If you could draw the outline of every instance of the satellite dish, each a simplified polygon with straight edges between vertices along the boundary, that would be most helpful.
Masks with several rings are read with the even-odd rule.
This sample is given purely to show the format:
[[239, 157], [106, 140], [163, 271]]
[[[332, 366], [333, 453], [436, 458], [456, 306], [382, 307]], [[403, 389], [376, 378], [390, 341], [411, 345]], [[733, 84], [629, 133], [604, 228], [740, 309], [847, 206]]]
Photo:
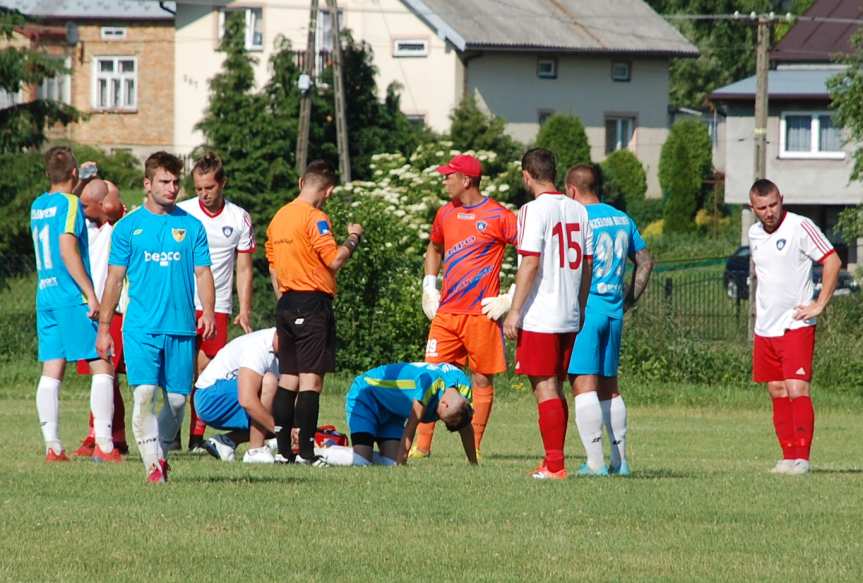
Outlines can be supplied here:
[[79, 40], [79, 34], [78, 25], [74, 22], [67, 22], [65, 27], [66, 29], [66, 42], [70, 45], [76, 45]]

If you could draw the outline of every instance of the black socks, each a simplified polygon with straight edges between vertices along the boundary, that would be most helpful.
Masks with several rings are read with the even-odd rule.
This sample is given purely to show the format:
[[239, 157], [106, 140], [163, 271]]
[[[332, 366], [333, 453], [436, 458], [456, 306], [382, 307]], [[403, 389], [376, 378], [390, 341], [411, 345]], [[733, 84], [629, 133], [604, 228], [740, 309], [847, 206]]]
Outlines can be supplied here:
[[273, 406], [272, 411], [275, 425], [282, 428], [276, 435], [279, 452], [283, 457], [289, 460], [293, 460], [293, 454], [291, 446], [291, 435], [294, 424], [295, 410], [295, 403], [297, 400], [298, 391], [291, 391], [280, 386], [277, 391], [273, 401]]
[[317, 428], [319, 412], [319, 402], [320, 394], [314, 391], [300, 391], [296, 399], [295, 418], [295, 423], [299, 428], [300, 455], [306, 460], [310, 460], [314, 458], [314, 438]]

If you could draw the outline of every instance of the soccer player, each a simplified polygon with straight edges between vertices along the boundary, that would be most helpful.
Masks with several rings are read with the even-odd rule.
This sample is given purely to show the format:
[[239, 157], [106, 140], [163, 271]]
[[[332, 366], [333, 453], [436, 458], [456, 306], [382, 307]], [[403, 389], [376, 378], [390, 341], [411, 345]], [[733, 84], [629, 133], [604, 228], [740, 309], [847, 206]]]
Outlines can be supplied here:
[[[103, 358], [108, 358], [114, 349], [109, 327], [120, 295], [123, 278], [128, 277], [129, 303], [124, 320], [123, 339], [128, 383], [133, 389], [133, 431], [150, 483], [161, 483], [167, 480], [168, 468], [162, 443], [168, 444], [175, 436], [192, 383], [194, 372], [196, 323], [194, 305], [195, 283], [203, 306], [203, 312], [197, 323], [206, 340], [214, 335], [214, 286], [205, 229], [198, 220], [176, 206], [182, 162], [172, 154], [160, 151], [149, 156], [145, 162], [143, 183], [146, 196], [144, 204], [116, 223], [112, 237], [108, 273], [100, 314], [97, 347]], [[164, 405], [157, 420], [155, 413], [155, 393], [160, 386], [165, 393]]]
[[[751, 254], [756, 276], [756, 315], [753, 357], [753, 382], [767, 383], [767, 389], [772, 399], [774, 427], [783, 455], [771, 471], [775, 473], [799, 475], [808, 473], [810, 468], [810, 452], [814, 430], [814, 410], [810, 395], [816, 319], [828, 304], [836, 287], [841, 263], [832, 246], [817, 226], [807, 218], [784, 210], [782, 194], [773, 182], [764, 179], [754, 182], [749, 194], [750, 205], [758, 220], [749, 230]], [[823, 264], [822, 287], [815, 301], [811, 274], [813, 260]]]
[[525, 189], [535, 197], [520, 209], [518, 219], [518, 241], [519, 265], [516, 277], [516, 289], [504, 326], [506, 337], [516, 340], [516, 372], [528, 376], [537, 402], [540, 431], [545, 451], [544, 460], [532, 475], [535, 479], [566, 479], [564, 447], [568, 420], [568, 410], [561, 383], [565, 376], [575, 335], [580, 328], [591, 280], [593, 241], [587, 211], [583, 206], [555, 189], [556, 164], [553, 154], [547, 150], [537, 148], [527, 151], [522, 160], [522, 177]]
[[30, 208], [30, 226], [34, 244], [37, 270], [36, 311], [39, 360], [44, 363], [36, 394], [37, 411], [46, 447], [46, 462], [68, 461], [59, 436], [59, 393], [67, 361], [86, 360], [92, 371], [90, 405], [94, 420], [95, 446], [91, 457], [96, 461], [120, 462], [121, 458], [112, 441], [111, 422], [113, 414], [113, 368], [108, 358], [99, 358], [96, 349], [96, 326], [93, 320], [99, 312], [99, 301], [90, 276], [88, 240], [84, 218], [78, 198], [71, 194], [78, 180], [77, 162], [69, 147], [59, 146], [49, 149], [45, 156], [46, 174], [50, 182], [50, 189], [35, 199]]
[[[89, 260], [94, 287], [97, 297], [101, 301], [107, 276], [111, 237], [114, 224], [121, 218], [125, 211], [120, 196], [119, 189], [111, 182], [94, 177], [83, 189], [80, 195], [80, 204], [86, 219], [89, 250]], [[119, 311], [114, 314], [110, 329], [115, 349], [112, 358], [112, 364], [114, 368], [113, 395], [114, 411], [112, 421], [112, 440], [115, 448], [122, 454], [128, 453], [125, 430], [125, 407], [119, 385], [118, 375], [125, 372], [122, 347], [122, 315]], [[91, 457], [95, 449], [95, 436], [92, 413], [89, 417], [89, 431], [79, 448], [74, 452], [76, 456]], [[86, 361], [78, 361], [78, 374], [90, 374], [90, 369]]]
[[[300, 192], [296, 199], [279, 210], [268, 227], [266, 249], [274, 291], [277, 298], [276, 321], [279, 338], [280, 383], [273, 405], [275, 424], [283, 428], [277, 436], [280, 454], [287, 460], [305, 464], [320, 465], [314, 451], [314, 437], [318, 421], [319, 400], [325, 373], [335, 371], [335, 321], [332, 304], [336, 289], [336, 274], [352, 255], [359, 244], [363, 231], [360, 224], [347, 224], [348, 236], [340, 247], [336, 243], [329, 218], [320, 208], [332, 195], [337, 180], [335, 171], [329, 163], [320, 160], [309, 163], [299, 183]], [[290, 437], [293, 426], [299, 427], [300, 453], [295, 457], [291, 450]]]
[[[480, 160], [470, 155], [456, 155], [448, 164], [437, 167], [437, 172], [444, 176], [444, 186], [451, 201], [438, 210], [433, 224], [425, 259], [425, 276], [423, 280], [423, 310], [431, 322], [425, 357], [426, 362], [470, 365], [475, 412], [472, 423], [478, 451], [492, 410], [494, 394], [493, 376], [506, 370], [503, 335], [500, 323], [495, 321], [506, 311], [511, 296], [504, 294], [498, 300], [500, 271], [506, 244], [516, 245], [517, 221], [513, 213], [489, 197], [483, 196], [479, 189], [482, 170]], [[416, 447], [410, 454], [414, 457], [424, 457], [430, 454], [434, 423], [420, 425]], [[443, 295], [437, 290], [437, 277], [443, 265]], [[484, 315], [493, 307], [483, 303], [491, 300], [505, 305], [497, 306], [494, 314]]]
[[[470, 381], [461, 370], [449, 364], [398, 363], [379, 366], [356, 377], [347, 394], [345, 407], [347, 423], [350, 429], [353, 451], [343, 447], [331, 447], [324, 450], [325, 461], [330, 465], [368, 465], [374, 463], [385, 465], [405, 465], [419, 422], [443, 421], [450, 431], [458, 431], [469, 463], [477, 464], [473, 427], [470, 422], [472, 414]], [[374, 442], [378, 443], [379, 455], [373, 455]]]
[[[200, 157], [191, 170], [197, 197], [178, 203], [179, 207], [198, 219], [205, 227], [209, 246], [216, 292], [215, 314], [216, 322], [215, 337], [204, 341], [199, 330], [196, 374], [200, 375], [209, 362], [228, 341], [228, 322], [232, 309], [233, 282], [235, 263], [239, 306], [239, 312], [232, 322], [247, 333], [252, 331], [250, 321], [252, 301], [252, 257], [256, 249], [255, 237], [249, 213], [237, 205], [225, 199], [224, 192], [226, 177], [222, 161], [215, 153], [209, 152]], [[202, 445], [206, 425], [198, 419], [194, 405], [195, 391], [193, 386], [190, 401], [190, 435], [187, 449], [193, 453], [203, 453]], [[195, 302], [197, 317], [202, 316], [202, 303], [196, 293]], [[174, 447], [179, 450], [179, 433]]]
[[[605, 475], [609, 473], [627, 476], [630, 472], [625, 456], [625, 438], [627, 430], [626, 408], [618, 386], [618, 368], [624, 311], [633, 305], [644, 291], [653, 267], [653, 261], [633, 219], [623, 212], [607, 204], [601, 203], [595, 191], [597, 180], [594, 168], [589, 165], [576, 165], [567, 172], [565, 193], [586, 207], [593, 236], [594, 256], [590, 290], [587, 302], [583, 325], [576, 338], [568, 370], [572, 381], [576, 426], [588, 459], [579, 470], [579, 475]], [[602, 436], [603, 424], [606, 428], [611, 444], [610, 468], [606, 468], [603, 455]], [[627, 257], [635, 262], [632, 282], [627, 291], [624, 281]]]
[[196, 383], [198, 397], [194, 404], [199, 417], [208, 425], [217, 429], [230, 430], [228, 434], [211, 437], [204, 444], [206, 451], [218, 459], [233, 462], [236, 445], [249, 441], [249, 448], [242, 459], [246, 463], [274, 463], [274, 457], [265, 443], [266, 436], [276, 433], [275, 423], [271, 413], [273, 400], [278, 384], [278, 340], [275, 327], [243, 335], [231, 341], [220, 351], [199, 376]]

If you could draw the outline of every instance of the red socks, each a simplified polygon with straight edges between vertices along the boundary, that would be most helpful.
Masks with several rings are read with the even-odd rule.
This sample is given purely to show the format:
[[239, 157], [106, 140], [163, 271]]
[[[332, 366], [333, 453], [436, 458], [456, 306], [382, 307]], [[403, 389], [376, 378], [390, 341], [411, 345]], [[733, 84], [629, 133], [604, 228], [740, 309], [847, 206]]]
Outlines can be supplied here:
[[794, 443], [794, 428], [792, 410], [792, 403], [789, 397], [772, 398], [773, 408], [773, 423], [778, 441], [783, 453], [783, 459], [787, 459], [791, 460], [796, 459], [796, 447]]
[[193, 386], [190, 397], [190, 438], [194, 437], [203, 438], [206, 431], [206, 424], [198, 418], [195, 410], [194, 399], [196, 390]]
[[796, 448], [796, 459], [802, 459], [809, 460], [812, 441], [814, 433], [814, 410], [810, 396], [804, 396], [791, 400], [791, 406], [793, 417], [793, 443]]
[[564, 449], [566, 430], [566, 412], [562, 400], [555, 398], [538, 403], [539, 427], [545, 451], [545, 465], [549, 472], [558, 472], [564, 468]]
[[773, 398], [773, 422], [777, 438], [782, 449], [784, 459], [802, 459], [809, 460], [814, 431], [814, 410], [810, 396], [804, 396], [792, 400], [788, 397]]

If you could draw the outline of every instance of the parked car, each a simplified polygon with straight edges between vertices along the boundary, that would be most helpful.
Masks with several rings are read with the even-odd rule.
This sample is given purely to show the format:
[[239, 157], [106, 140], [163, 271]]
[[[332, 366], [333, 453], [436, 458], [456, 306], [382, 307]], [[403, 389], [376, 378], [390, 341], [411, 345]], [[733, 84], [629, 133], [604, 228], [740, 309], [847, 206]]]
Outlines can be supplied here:
[[[728, 297], [732, 299], [746, 299], [749, 295], [749, 276], [750, 254], [749, 246], [740, 246], [732, 255], [727, 258], [724, 276], [724, 283]], [[860, 292], [860, 285], [847, 270], [840, 270], [838, 283], [834, 295], [846, 295], [853, 292]], [[815, 263], [812, 272], [812, 280], [814, 284], [813, 298], [818, 296], [822, 286], [822, 275], [823, 269], [820, 264]]]

